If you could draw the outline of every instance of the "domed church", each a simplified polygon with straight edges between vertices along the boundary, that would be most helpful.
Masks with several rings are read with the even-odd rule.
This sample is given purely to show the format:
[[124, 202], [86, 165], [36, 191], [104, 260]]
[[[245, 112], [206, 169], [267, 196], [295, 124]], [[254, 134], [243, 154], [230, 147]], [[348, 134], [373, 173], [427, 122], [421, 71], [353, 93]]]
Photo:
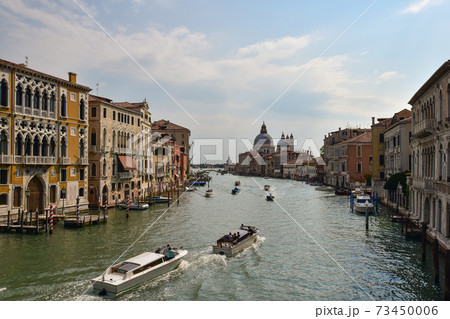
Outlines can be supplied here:
[[273, 153], [275, 149], [272, 137], [267, 133], [267, 129], [265, 124], [264, 121], [261, 127], [260, 134], [259, 134], [255, 137], [254, 142], [253, 150], [261, 154], [269, 154]]

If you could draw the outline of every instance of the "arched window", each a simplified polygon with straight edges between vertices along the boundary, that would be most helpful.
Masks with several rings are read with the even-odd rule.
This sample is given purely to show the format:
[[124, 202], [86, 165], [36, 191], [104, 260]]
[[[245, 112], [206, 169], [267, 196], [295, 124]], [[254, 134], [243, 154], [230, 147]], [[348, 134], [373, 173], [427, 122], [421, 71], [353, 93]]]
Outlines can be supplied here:
[[8, 106], [8, 85], [5, 79], [4, 78], [1, 82], [0, 89], [0, 102], [1, 106]]
[[46, 91], [45, 90], [42, 96], [42, 100], [41, 104], [42, 106], [42, 110], [47, 111], [48, 109], [48, 95]]
[[84, 158], [85, 152], [84, 140], [81, 139], [80, 141], [79, 152], [79, 156], [80, 158]]
[[16, 87], [16, 102], [15, 100], [16, 105], [21, 106], [23, 105], [23, 89], [21, 84], [17, 84]]
[[22, 135], [18, 134], [16, 137], [15, 142], [15, 155], [22, 155], [22, 150], [23, 140]]
[[50, 99], [49, 107], [49, 111], [53, 113], [54, 111], [55, 113], [55, 109], [56, 99], [54, 93], [52, 93]]
[[32, 99], [31, 96], [32, 96], [31, 92], [31, 88], [32, 87], [28, 86], [25, 91], [25, 107], [31, 107], [31, 103]]
[[91, 168], [91, 176], [96, 176], [96, 164], [94, 163], [92, 163]]
[[81, 120], [85, 120], [85, 104], [84, 99], [81, 99], [80, 102], [80, 118]]
[[49, 147], [48, 140], [46, 136], [44, 136], [41, 147], [41, 156], [48, 156], [48, 151]]
[[6, 155], [7, 153], [8, 155], [8, 141], [7, 136], [5, 130], [2, 130], [0, 134], [0, 154]]
[[25, 154], [23, 155], [29, 155], [27, 156], [31, 155], [31, 149], [32, 143], [32, 139], [30, 134], [28, 134], [25, 139]]
[[106, 128], [104, 128], [103, 133], [103, 146], [106, 147], [107, 143], [107, 132]]
[[116, 175], [116, 170], [117, 172], [116, 167], [116, 161], [117, 160], [113, 159], [112, 168], [112, 174], [113, 176]]
[[61, 157], [67, 157], [67, 142], [65, 137], [64, 136], [61, 140]]
[[49, 155], [49, 156], [54, 157], [56, 157], [56, 143], [54, 138], [52, 137], [50, 142]]
[[39, 137], [36, 135], [33, 140], [33, 156], [39, 156], [40, 146], [40, 144]]
[[36, 88], [34, 92], [33, 99], [33, 108], [35, 109], [39, 109], [40, 107], [40, 97], [39, 90]]
[[67, 100], [65, 95], [64, 93], [61, 97], [61, 115], [62, 117], [66, 117], [67, 115]]

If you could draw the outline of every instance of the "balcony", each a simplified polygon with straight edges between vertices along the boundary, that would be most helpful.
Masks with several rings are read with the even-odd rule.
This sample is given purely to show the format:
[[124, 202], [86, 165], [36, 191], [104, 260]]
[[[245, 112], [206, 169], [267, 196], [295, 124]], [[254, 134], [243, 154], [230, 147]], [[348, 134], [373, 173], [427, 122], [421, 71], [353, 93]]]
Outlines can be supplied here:
[[56, 159], [55, 157], [45, 156], [32, 156], [24, 155], [26, 156], [22, 156], [22, 163], [24, 164], [43, 165], [51, 165], [56, 164]]
[[105, 146], [101, 148], [101, 152], [104, 153], [106, 153], [110, 151], [110, 147], [109, 146]]
[[413, 133], [413, 135], [418, 137], [419, 138], [424, 138], [435, 133], [437, 124], [435, 119], [425, 119], [415, 124], [412, 129]]
[[93, 145], [89, 146], [89, 152], [91, 152], [96, 153], [97, 151], [97, 146], [96, 145]]
[[60, 160], [60, 164], [63, 165], [69, 165], [71, 162], [69, 157], [61, 157]]
[[121, 179], [128, 179], [133, 177], [133, 172], [118, 172], [116, 176], [117, 177]]
[[79, 158], [78, 163], [80, 165], [86, 165], [90, 164], [88, 162], [88, 158], [81, 157], [83, 158]]
[[430, 179], [424, 179], [418, 178], [412, 180], [412, 185], [417, 188], [424, 190], [425, 193], [428, 194], [434, 194], [435, 190], [434, 185], [434, 181]]
[[0, 164], [12, 164], [14, 163], [13, 158], [13, 156], [11, 155], [0, 154]]

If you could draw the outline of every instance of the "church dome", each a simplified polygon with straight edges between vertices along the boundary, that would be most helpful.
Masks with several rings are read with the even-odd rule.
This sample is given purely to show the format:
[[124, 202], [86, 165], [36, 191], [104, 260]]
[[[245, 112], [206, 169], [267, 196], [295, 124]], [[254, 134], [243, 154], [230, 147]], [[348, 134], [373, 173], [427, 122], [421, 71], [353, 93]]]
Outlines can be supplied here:
[[281, 139], [278, 141], [277, 146], [278, 149], [283, 148], [288, 148], [289, 144], [290, 145], [289, 141], [285, 139], [284, 133], [282, 133]]
[[264, 122], [261, 128], [260, 134], [257, 135], [254, 140], [254, 146], [258, 145], [263, 146], [273, 146], [273, 140], [271, 136], [267, 133], [267, 130]]

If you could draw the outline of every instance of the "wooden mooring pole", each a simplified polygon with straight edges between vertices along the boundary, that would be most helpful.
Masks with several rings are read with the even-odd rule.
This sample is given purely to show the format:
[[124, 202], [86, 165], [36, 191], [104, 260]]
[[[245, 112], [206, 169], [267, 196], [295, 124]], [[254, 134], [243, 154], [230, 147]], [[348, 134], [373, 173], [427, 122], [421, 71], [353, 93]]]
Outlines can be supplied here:
[[435, 284], [438, 284], [439, 282], [439, 245], [438, 240], [435, 236], [433, 243], [433, 258], [434, 274], [434, 278]]
[[48, 210], [45, 210], [45, 215], [46, 213], [45, 218], [45, 232], [48, 232]]
[[36, 233], [39, 233], [39, 219], [38, 212], [37, 209], [35, 213], [36, 229]]
[[11, 230], [10, 229], [10, 210], [8, 210], [7, 223], [7, 231]]

